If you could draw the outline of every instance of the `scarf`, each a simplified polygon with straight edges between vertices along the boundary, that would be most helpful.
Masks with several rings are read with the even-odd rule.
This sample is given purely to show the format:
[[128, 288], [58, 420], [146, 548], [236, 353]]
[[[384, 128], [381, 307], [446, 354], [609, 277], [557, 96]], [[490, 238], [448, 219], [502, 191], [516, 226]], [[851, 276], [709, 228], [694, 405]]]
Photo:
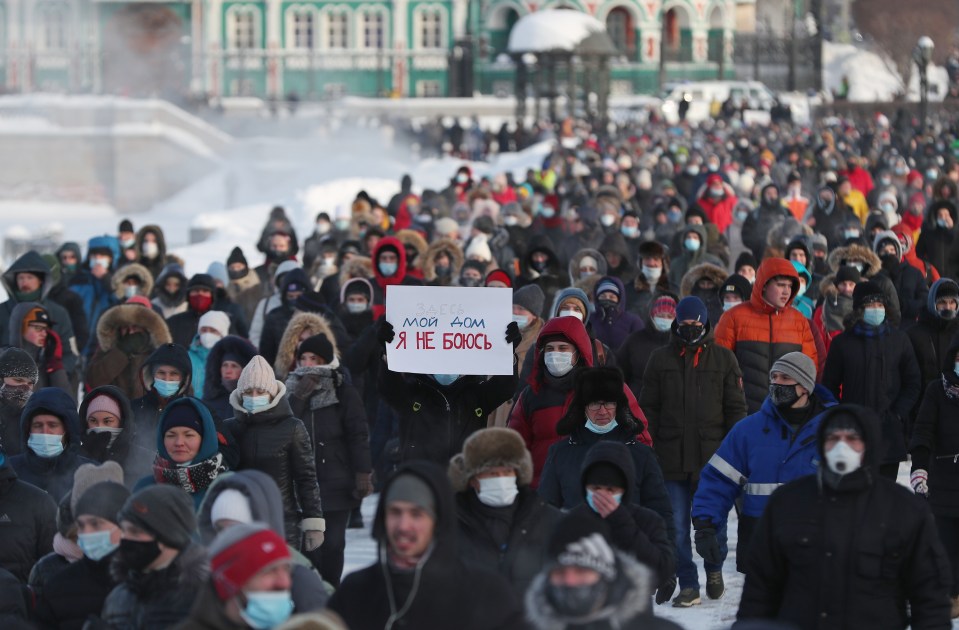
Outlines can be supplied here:
[[154, 478], [157, 483], [179, 487], [192, 495], [206, 490], [221, 472], [227, 471], [227, 467], [222, 463], [223, 457], [221, 453], [216, 453], [214, 456], [193, 464], [181, 466], [157, 454], [153, 466]]
[[888, 324], [884, 322], [878, 326], [871, 326], [866, 324], [861, 320], [855, 324], [853, 330], [857, 336], [866, 337], [881, 337], [888, 333], [889, 329]]
[[292, 392], [301, 378], [307, 377], [316, 382], [309, 399], [311, 410], [321, 409], [335, 405], [339, 403], [336, 393], [336, 388], [342, 384], [343, 380], [342, 373], [338, 370], [339, 362], [335, 357], [333, 362], [325, 366], [319, 366], [299, 367], [288, 376], [286, 384], [288, 391]]
[[57, 532], [54, 537], [52, 547], [54, 552], [58, 555], [66, 559], [68, 562], [73, 563], [82, 558], [84, 554], [77, 544], [77, 543]]

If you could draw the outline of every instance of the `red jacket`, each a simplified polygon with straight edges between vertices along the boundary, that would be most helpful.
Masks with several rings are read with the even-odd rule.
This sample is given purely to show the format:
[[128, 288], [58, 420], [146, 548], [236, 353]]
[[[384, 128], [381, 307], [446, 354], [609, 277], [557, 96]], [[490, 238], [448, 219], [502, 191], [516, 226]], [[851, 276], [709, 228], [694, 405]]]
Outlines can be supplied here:
[[[372, 259], [372, 265], [376, 287], [379, 291], [374, 291], [374, 299], [371, 308], [375, 320], [385, 314], [385, 291], [387, 286], [402, 284], [407, 274], [406, 267], [406, 256], [404, 244], [394, 237], [389, 236], [380, 239], [373, 250]], [[380, 251], [389, 245], [397, 252], [398, 258], [397, 272], [392, 276], [388, 277], [382, 276], [377, 263]]]
[[733, 221], [733, 211], [738, 202], [738, 198], [727, 190], [723, 197], [716, 199], [712, 198], [708, 193], [708, 186], [697, 201], [697, 203], [703, 210], [710, 221], [716, 225], [719, 232], [725, 234], [728, 228]]

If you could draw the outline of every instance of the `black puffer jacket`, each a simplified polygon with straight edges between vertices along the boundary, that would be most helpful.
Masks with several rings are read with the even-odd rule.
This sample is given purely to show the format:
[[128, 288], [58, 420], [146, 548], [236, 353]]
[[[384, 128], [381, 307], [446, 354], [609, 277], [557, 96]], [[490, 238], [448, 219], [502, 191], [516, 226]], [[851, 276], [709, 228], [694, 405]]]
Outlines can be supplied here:
[[6, 515], [9, 522], [3, 523], [3, 542], [0, 546], [0, 567], [13, 573], [22, 583], [26, 583], [33, 565], [41, 558], [52, 551], [53, 538], [57, 532], [56, 527], [57, 505], [47, 493], [32, 485], [19, 479], [8, 461], [0, 467], [0, 514]]
[[925, 306], [919, 315], [918, 322], [906, 331], [917, 358], [923, 389], [929, 383], [939, 378], [943, 357], [959, 331], [959, 318], [948, 320], [940, 317], [935, 307], [936, 296], [943, 287], [951, 286], [954, 290], [959, 291], [959, 286], [950, 278], [941, 278], [934, 283], [929, 291]]
[[625, 382], [632, 392], [637, 400], [641, 398], [644, 374], [653, 351], [666, 345], [670, 340], [670, 331], [661, 332], [656, 329], [650, 319], [646, 318], [646, 326], [643, 330], [630, 334], [616, 353], [616, 365], [622, 370]]
[[732, 426], [746, 415], [746, 403], [742, 387], [742, 376], [735, 355], [728, 349], [713, 343], [712, 335], [708, 332], [702, 340], [687, 346], [674, 333], [669, 344], [655, 351], [650, 355], [639, 403], [647, 417], [649, 431], [666, 480], [698, 480], [699, 473], [712, 456]]
[[300, 533], [299, 524], [303, 519], [322, 518], [322, 508], [315, 461], [310, 436], [302, 421], [293, 416], [284, 385], [279, 383], [280, 391], [273, 398], [269, 407], [251, 416], [243, 409], [239, 390], [235, 390], [229, 399], [236, 415], [225, 423], [236, 440], [239, 451], [239, 461], [238, 470], [255, 469], [266, 473], [276, 481], [283, 499], [285, 524], [287, 540], [295, 547], [299, 548]]
[[113, 554], [99, 561], [94, 561], [84, 557], [69, 565], [45, 584], [42, 594], [36, 604], [36, 617], [45, 628], [56, 628], [62, 630], [80, 630], [84, 625], [88, 617], [99, 615], [106, 599], [116, 584], [109, 570]]
[[22, 408], [11, 404], [4, 400], [0, 400], [0, 449], [8, 458], [21, 453], [22, 447], [22, 440], [20, 426], [20, 419], [22, 412]]
[[[353, 495], [357, 474], [372, 472], [368, 424], [362, 400], [356, 390], [344, 381], [341, 370], [321, 367], [300, 367], [288, 376], [286, 383], [293, 414], [301, 419], [310, 435], [324, 509], [329, 511], [352, 510], [362, 502]], [[304, 379], [317, 380], [316, 388], [301, 398], [297, 388]]]
[[81, 454], [99, 464], [109, 460], [116, 462], [123, 468], [126, 485], [130, 489], [140, 478], [152, 474], [152, 462], [156, 451], [146, 449], [135, 439], [136, 427], [130, 402], [119, 389], [111, 385], [106, 385], [94, 389], [84, 397], [79, 410], [79, 416], [82, 422], [93, 399], [101, 395], [106, 395], [117, 403], [121, 412], [121, 425], [122, 429], [113, 444], [109, 447], [110, 434], [84, 432], [82, 437]]

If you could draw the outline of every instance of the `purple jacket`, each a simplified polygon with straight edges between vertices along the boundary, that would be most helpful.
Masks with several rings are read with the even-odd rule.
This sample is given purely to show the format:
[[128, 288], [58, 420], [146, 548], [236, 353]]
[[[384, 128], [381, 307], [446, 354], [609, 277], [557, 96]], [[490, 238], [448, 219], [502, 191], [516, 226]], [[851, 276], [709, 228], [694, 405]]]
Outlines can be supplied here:
[[589, 319], [594, 337], [601, 341], [614, 351], [618, 349], [630, 334], [645, 329], [645, 324], [639, 316], [625, 311], [625, 289], [621, 280], [614, 276], [605, 276], [599, 280], [596, 286], [598, 288], [608, 281], [616, 285], [619, 292], [620, 300], [614, 307], [607, 309], [603, 308], [599, 303], [594, 291], [594, 298], [596, 309]]

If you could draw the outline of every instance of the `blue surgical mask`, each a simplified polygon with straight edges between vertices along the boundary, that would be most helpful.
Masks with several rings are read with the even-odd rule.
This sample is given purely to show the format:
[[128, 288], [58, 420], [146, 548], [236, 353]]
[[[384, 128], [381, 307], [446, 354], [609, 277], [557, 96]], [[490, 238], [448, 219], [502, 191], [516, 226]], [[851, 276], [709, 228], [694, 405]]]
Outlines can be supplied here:
[[[957, 376], [959, 376], [959, 362], [956, 362], [954, 367], [954, 371]], [[2, 463], [0, 463], [0, 466], [2, 466]]]
[[83, 533], [79, 534], [77, 543], [87, 558], [94, 561], [98, 561], [110, 554], [119, 547], [119, 543], [115, 544], [111, 542], [112, 531], [107, 530], [90, 533]]
[[458, 379], [461, 376], [457, 374], [434, 374], [433, 377], [436, 382], [442, 386], [446, 386], [450, 385]]
[[614, 419], [609, 423], [604, 426], [597, 425], [587, 418], [585, 425], [587, 429], [593, 433], [602, 435], [608, 433], [617, 427], [618, 423], [616, 419]]
[[138, 288], [136, 285], [124, 285], [124, 296], [128, 299], [133, 297], [137, 294]]
[[[595, 493], [591, 490], [587, 489], [586, 492], [586, 499], [589, 506], [594, 512], [598, 513], [596, 506], [595, 508], [594, 497]], [[613, 494], [612, 496], [618, 505], [621, 505], [622, 499], [622, 494]]]
[[364, 313], [367, 309], [367, 303], [351, 302], [347, 302], [346, 307], [347, 311], [352, 314]]
[[660, 332], [665, 332], [670, 330], [674, 320], [673, 318], [659, 317], [652, 317], [652, 322], [656, 330]]
[[729, 301], [723, 303], [723, 310], [724, 312], [729, 310], [734, 307], [742, 303], [743, 302], [737, 302]]
[[337, 219], [335, 222], [336, 229], [342, 232], [348, 231], [350, 227], [350, 219]]
[[636, 238], [639, 234], [639, 228], [635, 226], [621, 226], [621, 232], [625, 238]]
[[246, 395], [242, 396], [242, 406], [249, 414], [254, 414], [263, 409], [270, 403], [270, 397], [266, 394], [256, 396], [250, 396]]
[[512, 317], [513, 320], [521, 330], [526, 328], [529, 324], [529, 317], [525, 315], [518, 315], [514, 314]]
[[252, 628], [256, 630], [267, 630], [281, 624], [289, 618], [294, 608], [290, 591], [280, 591], [244, 592], [247, 602], [246, 607], [239, 613], [243, 620]]
[[164, 398], [169, 398], [176, 394], [179, 389], [180, 389], [181, 381], [177, 380], [173, 381], [168, 381], [156, 378], [154, 380], [154, 387], [159, 395]]
[[859, 230], [843, 230], [843, 237], [848, 240], [849, 239], [854, 239], [859, 237]]
[[55, 458], [64, 452], [63, 435], [58, 435], [38, 433], [31, 433], [28, 438], [28, 447], [38, 456], [42, 458]]
[[943, 228], [947, 228], [948, 224], [946, 220], [942, 218], [938, 218], [936, 221], [937, 226]]
[[885, 316], [885, 309], [883, 308], [869, 307], [864, 309], [863, 320], [866, 324], [873, 326], [878, 326], [883, 323]]
[[397, 263], [393, 263], [379, 262], [378, 267], [380, 272], [383, 276], [388, 277], [393, 276], [396, 272], [398, 268]]
[[548, 206], [544, 206], [540, 211], [540, 215], [546, 219], [552, 219], [555, 215], [555, 209]]
[[692, 238], [688, 238], [684, 240], [684, 245], [685, 249], [691, 252], [699, 251], [701, 245], [700, 240]]

